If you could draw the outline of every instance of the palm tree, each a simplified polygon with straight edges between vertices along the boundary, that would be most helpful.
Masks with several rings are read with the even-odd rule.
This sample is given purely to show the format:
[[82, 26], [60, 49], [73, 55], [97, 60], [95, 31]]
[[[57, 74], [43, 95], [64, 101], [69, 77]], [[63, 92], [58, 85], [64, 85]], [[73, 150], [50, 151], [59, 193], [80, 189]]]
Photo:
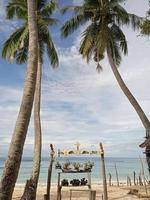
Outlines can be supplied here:
[[38, 48], [37, 44], [38, 38], [37, 23], [35, 11], [36, 9], [35, 1], [33, 0], [28, 0], [28, 16], [27, 14], [29, 29], [29, 52], [27, 73], [25, 81], [25, 83], [22, 100], [18, 117], [16, 123], [9, 150], [7, 160], [6, 160], [4, 169], [0, 185], [0, 199], [3, 200], [10, 200], [12, 199], [12, 195], [14, 188], [18, 175], [19, 170], [23, 151], [23, 148], [30, 119], [33, 104], [36, 81], [37, 68]]
[[[36, 193], [38, 180], [40, 171], [41, 153], [41, 131], [40, 112], [41, 90], [41, 84], [42, 68], [44, 52], [46, 46], [47, 53], [50, 61], [53, 67], [56, 67], [58, 64], [58, 58], [51, 36], [48, 27], [50, 25], [56, 24], [57, 20], [51, 17], [52, 13], [56, 8], [56, 3], [54, 0], [48, 3], [45, 1], [37, 0], [37, 9], [38, 39], [38, 65], [36, 85], [34, 101], [34, 119], [35, 139], [34, 154], [32, 170], [31, 178], [27, 182], [24, 193], [21, 199], [25, 199], [27, 198], [32, 200], [36, 198]], [[23, 25], [14, 32], [5, 43], [2, 53], [3, 58], [10, 60], [15, 59], [18, 64], [26, 62], [27, 58], [28, 46], [28, 42], [29, 36], [27, 20], [27, 3], [18, 1], [19, 0], [14, 0], [13, 3], [9, 2], [7, 9], [7, 14], [8, 18], [12, 18], [16, 16], [24, 21]], [[12, 16], [12, 10], [16, 11]], [[20, 17], [20, 10], [22, 14]]]
[[80, 52], [83, 58], [87, 58], [86, 59], [88, 63], [92, 58], [97, 64], [97, 68], [99, 71], [102, 70], [102, 66], [100, 65], [100, 61], [107, 55], [108, 60], [115, 77], [120, 87], [134, 108], [140, 118], [143, 125], [146, 130], [146, 139], [144, 143], [139, 146], [146, 147], [146, 155], [149, 169], [150, 171], [150, 122], [139, 104], [126, 85], [121, 76], [118, 70], [118, 66], [119, 66], [121, 62], [122, 54], [126, 55], [128, 51], [126, 38], [121, 28], [123, 25], [130, 26], [134, 29], [139, 28], [139, 25], [142, 19], [134, 15], [127, 12], [120, 4], [124, 2], [124, 0], [85, 0], [81, 6], [68, 6], [62, 9], [62, 14], [69, 10], [74, 10], [74, 16], [64, 24], [62, 28], [61, 27], [62, 36], [66, 37], [75, 31], [79, 26], [83, 24], [87, 24], [87, 28], [83, 31], [81, 43], [80, 48]]

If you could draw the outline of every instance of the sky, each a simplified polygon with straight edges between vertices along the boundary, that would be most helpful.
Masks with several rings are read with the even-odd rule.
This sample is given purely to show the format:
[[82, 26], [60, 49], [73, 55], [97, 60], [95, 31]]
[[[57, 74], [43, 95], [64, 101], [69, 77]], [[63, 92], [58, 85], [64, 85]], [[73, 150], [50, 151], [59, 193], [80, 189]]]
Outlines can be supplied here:
[[[113, 75], [106, 58], [102, 64], [104, 68], [102, 73], [97, 73], [94, 61], [88, 64], [81, 57], [78, 52], [82, 32], [85, 27], [80, 27], [74, 34], [67, 39], [60, 38], [60, 27], [69, 16], [69, 14], [62, 16], [56, 12], [55, 17], [61, 19], [58, 27], [51, 27], [52, 36], [59, 54], [60, 63], [59, 68], [53, 70], [46, 56], [44, 57], [42, 87], [42, 98], [41, 113], [43, 140], [43, 156], [48, 156], [49, 144], [53, 143], [56, 149], [74, 149], [76, 141], [79, 141], [82, 149], [98, 149], [99, 142], [103, 143], [105, 148], [106, 156], [111, 157], [137, 157], [142, 154], [143, 150], [138, 147], [144, 141], [145, 131], [140, 120], [135, 111], [128, 101], [119, 87]], [[119, 70], [125, 82], [144, 110], [150, 120], [150, 97], [149, 90], [150, 80], [149, 76], [150, 72], [150, 58], [149, 54], [150, 50], [150, 42], [149, 38], [141, 36], [139, 32], [133, 32], [133, 30], [124, 27], [123, 29], [127, 38], [129, 51], [128, 56], [124, 57]], [[0, 57], [0, 135], [0, 157], [6, 156], [7, 154], [13, 131], [19, 110], [22, 94], [26, 71], [26, 64], [19, 65], [5, 61]], [[0, 0], [0, 52], [4, 42], [15, 29], [21, 25], [17, 20], [11, 21], [5, 19], [5, 12], [6, 0]], [[145, 14], [148, 9], [148, 0], [128, 0], [124, 6], [128, 11], [141, 16], [145, 16]], [[30, 156], [34, 145], [34, 135], [33, 116], [32, 116], [26, 140], [24, 151], [24, 156]], [[60, 6], [68, 4], [80, 4], [81, 0], [60, 0]]]

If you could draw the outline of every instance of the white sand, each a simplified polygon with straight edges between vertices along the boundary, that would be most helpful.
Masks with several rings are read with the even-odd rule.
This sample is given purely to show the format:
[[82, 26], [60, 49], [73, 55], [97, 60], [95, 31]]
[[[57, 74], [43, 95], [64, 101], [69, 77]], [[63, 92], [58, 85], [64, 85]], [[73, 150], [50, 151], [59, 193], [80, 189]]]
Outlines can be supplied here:
[[[131, 195], [128, 194], [128, 193], [131, 188], [135, 188], [139, 189], [140, 193], [145, 195], [145, 192], [144, 187], [138, 187], [138, 188], [134, 186], [130, 187], [124, 186], [119, 187], [115, 186], [110, 186], [112, 187], [108, 187], [108, 194], [109, 200], [128, 200], [135, 199], [135, 200], [139, 199], [138, 197]], [[72, 200], [88, 200], [88, 192], [75, 192], [74, 191]], [[96, 190], [96, 200], [98, 200], [102, 199], [103, 189], [102, 185], [98, 184], [95, 184], [91, 186], [93, 190]], [[14, 192], [13, 199], [13, 200], [18, 199], [20, 198], [23, 192], [24, 186], [22, 185], [17, 185]], [[45, 193], [46, 189], [46, 186], [42, 185], [41, 185], [38, 187], [37, 200], [41, 200], [45, 199], [43, 197]], [[70, 193], [70, 189], [72, 188], [63, 188], [62, 191], [62, 200], [69, 200]], [[51, 200], [56, 200], [57, 189], [57, 185], [52, 185], [51, 192]], [[74, 189], [86, 189], [86, 187], [78, 188], [80, 187]], [[149, 194], [150, 196], [150, 185], [148, 189]], [[150, 198], [143, 198], [141, 199], [146, 200], [150, 199]]]

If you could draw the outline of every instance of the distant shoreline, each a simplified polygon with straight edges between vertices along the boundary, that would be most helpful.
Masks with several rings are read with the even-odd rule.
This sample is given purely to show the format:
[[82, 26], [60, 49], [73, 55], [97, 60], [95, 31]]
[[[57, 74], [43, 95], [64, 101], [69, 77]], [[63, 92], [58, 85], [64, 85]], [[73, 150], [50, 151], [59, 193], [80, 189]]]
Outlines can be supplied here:
[[[57, 159], [58, 158], [69, 158], [67, 157], [72, 158], [81, 158], [92, 157], [90, 158], [95, 157], [99, 158], [101, 156], [97, 155], [73, 155], [75, 156], [70, 155], [64, 156], [66, 155], [63, 155], [59, 157], [58, 156], [54, 157]], [[105, 159], [139, 159], [139, 157], [107, 157], [106, 155]], [[29, 156], [26, 156], [22, 157], [22, 160], [25, 161], [30, 160], [31, 161], [33, 157]], [[46, 160], [50, 158], [49, 156], [44, 156], [46, 157], [42, 157], [42, 160]], [[4, 157], [5, 156], [1, 157], [0, 155], [0, 160], [5, 160], [7, 157], [8, 156]], [[143, 159], [147, 159], [145, 157], [141, 157]]]
[[[135, 170], [137, 178], [139, 176], [141, 169], [141, 164], [139, 158], [118, 158], [106, 157], [105, 161], [106, 169], [106, 174], [111, 173], [112, 177], [112, 182], [116, 182], [116, 179], [115, 164], [117, 167], [120, 182], [126, 182], [126, 180], [127, 176], [131, 177], [132, 180], [133, 178], [133, 173]], [[77, 162], [83, 164], [88, 160], [92, 160], [90, 161], [94, 162], [94, 166], [92, 170], [92, 182], [96, 183], [99, 182], [99, 184], [102, 180], [101, 171], [101, 165], [100, 158], [91, 156], [91, 157], [85, 157], [78, 156], [80, 157], [64, 157], [56, 158], [56, 161], [59, 161], [63, 166], [63, 163], [67, 160], [68, 160], [72, 163]], [[26, 180], [30, 177], [32, 166], [32, 157], [23, 157], [19, 173], [17, 184], [21, 184], [26, 182]], [[49, 157], [45, 157], [42, 159], [40, 176], [39, 183], [41, 184], [46, 183], [47, 179], [47, 175], [50, 158]], [[71, 175], [64, 175], [64, 178], [66, 178], [70, 180], [76, 177], [80, 179], [87, 176], [85, 175], [78, 174], [74, 175], [70, 174]], [[53, 172], [52, 179], [52, 183], [56, 183], [57, 181], [58, 171], [54, 169]], [[2, 174], [5, 160], [3, 157], [3, 161], [1, 158], [0, 161], [0, 177]], [[146, 160], [144, 157], [143, 161], [145, 172], [145, 176], [148, 176], [148, 173]], [[55, 165], [54, 163], [54, 167], [55, 169]]]

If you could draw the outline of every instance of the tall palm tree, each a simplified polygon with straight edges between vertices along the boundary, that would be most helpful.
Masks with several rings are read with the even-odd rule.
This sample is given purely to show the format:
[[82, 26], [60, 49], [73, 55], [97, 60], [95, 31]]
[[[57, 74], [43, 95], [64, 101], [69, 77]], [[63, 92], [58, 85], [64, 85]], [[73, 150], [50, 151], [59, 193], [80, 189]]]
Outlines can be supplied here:
[[85, 0], [81, 6], [68, 6], [62, 9], [62, 14], [69, 10], [74, 10], [74, 16], [64, 24], [62, 28], [61, 27], [62, 36], [66, 37], [72, 33], [81, 25], [87, 23], [87, 28], [83, 31], [81, 43], [80, 48], [80, 52], [84, 58], [86, 58], [88, 63], [92, 59], [97, 62], [97, 69], [101, 71], [102, 67], [99, 62], [107, 55], [108, 60], [115, 77], [120, 87], [134, 108], [140, 118], [143, 125], [146, 130], [146, 139], [144, 143], [139, 146], [146, 147], [146, 155], [149, 169], [150, 171], [150, 122], [139, 104], [126, 85], [121, 76], [118, 70], [118, 66], [119, 66], [121, 62], [122, 54], [126, 55], [128, 51], [126, 38], [121, 28], [123, 25], [130, 26], [134, 29], [139, 28], [139, 25], [142, 19], [134, 15], [129, 13], [124, 9], [120, 3], [124, 3], [124, 0]]
[[[48, 27], [50, 25], [56, 24], [57, 20], [51, 17], [52, 13], [56, 8], [56, 3], [54, 0], [50, 2], [38, 0], [37, 3], [37, 11], [38, 39], [38, 65], [36, 85], [34, 101], [34, 119], [35, 139], [34, 154], [32, 170], [31, 178], [27, 182], [24, 193], [21, 199], [25, 199], [27, 198], [32, 200], [36, 198], [36, 192], [39, 175], [40, 171], [41, 153], [41, 131], [40, 112], [41, 90], [41, 84], [42, 68], [44, 52], [46, 47], [48, 57], [53, 67], [56, 67], [58, 64], [58, 57]], [[21, 2], [17, 0], [13, 0], [13, 3], [9, 1], [7, 8], [7, 17], [11, 19], [16, 16], [24, 21], [23, 25], [14, 32], [4, 44], [2, 54], [3, 58], [10, 60], [15, 59], [18, 64], [26, 62], [27, 58], [28, 46], [28, 42], [29, 36], [27, 20], [27, 2]], [[24, 13], [20, 17], [20, 12]], [[12, 9], [14, 13], [12, 16]]]
[[27, 2], [28, 8], [28, 12], [27, 19], [28, 17], [29, 35], [29, 46], [28, 65], [27, 72], [25, 80], [25, 84], [23, 94], [22, 100], [18, 117], [16, 123], [9, 150], [7, 160], [6, 160], [4, 169], [0, 185], [0, 199], [3, 200], [10, 200], [12, 199], [12, 195], [14, 188], [18, 175], [19, 170], [23, 151], [24, 144], [29, 123], [33, 104], [36, 81], [37, 69], [38, 48], [37, 44], [38, 38], [37, 23], [35, 9], [36, 11], [36, 5], [34, 0], [28, 0]]

